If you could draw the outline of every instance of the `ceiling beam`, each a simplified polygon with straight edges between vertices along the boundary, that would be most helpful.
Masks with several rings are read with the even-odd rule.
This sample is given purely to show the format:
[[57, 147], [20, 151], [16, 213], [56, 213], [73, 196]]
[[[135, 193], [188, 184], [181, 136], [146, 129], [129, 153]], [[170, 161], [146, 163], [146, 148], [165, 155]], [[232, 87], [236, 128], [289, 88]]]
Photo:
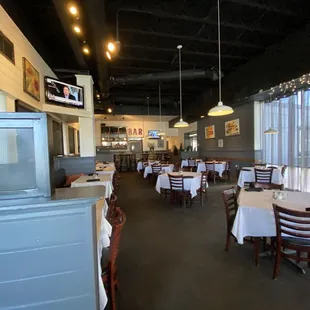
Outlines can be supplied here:
[[[121, 44], [122, 48], [126, 48], [141, 49], [149, 50], [159, 52], [163, 52], [174, 53], [178, 50], [174, 49], [168, 48], [162, 48], [146, 46], [135, 45], [125, 44]], [[194, 55], [198, 56], [209, 57], [218, 57], [218, 53], [209, 53], [197, 51], [182, 50], [182, 54]], [[243, 56], [238, 56], [225, 54], [220, 56], [223, 58], [234, 59], [244, 60], [248, 59], [247, 57]]]
[[156, 71], [161, 72], [168, 71], [165, 69], [152, 68], [142, 67], [126, 66], [124, 66], [110, 65], [110, 69], [113, 70], [128, 70], [143, 71], [147, 71], [152, 72]]
[[[168, 33], [157, 32], [138, 30], [139, 29], [120, 28], [119, 31], [122, 32], [132, 33], [136, 34], [154, 36], [160, 37], [173, 38], [188, 41], [194, 41], [202, 43], [211, 44], [218, 44], [218, 41], [209, 39], [192, 36], [188, 36], [172, 34]], [[247, 48], [264, 49], [264, 47], [262, 46], [257, 45], [253, 44], [249, 44], [236, 41], [229, 41], [221, 40], [221, 44]]]
[[[181, 15], [173, 14], [168, 12], [157, 10], [144, 10], [137, 8], [130, 7], [126, 8], [120, 8], [117, 12], [117, 23], [119, 26], [119, 12], [128, 12], [146, 14], [164, 18], [168, 19], [181, 20], [196, 23], [203, 24], [207, 24], [217, 26], [217, 20], [211, 20], [208, 18], [198, 18], [193, 16]], [[252, 32], [257, 32], [269, 34], [282, 35], [286, 35], [273, 29], [269, 28], [254, 27], [240, 23], [233, 23], [222, 21], [220, 26], [231, 28], [245, 30]]]
[[[169, 68], [171, 64], [171, 61], [159, 60], [160, 59], [147, 58], [129, 57], [123, 56], [119, 56], [118, 59], [120, 60], [124, 60], [141, 62], [158, 63], [165, 64], [169, 64]], [[202, 65], [198, 63], [184, 62], [182, 59], [182, 65], [196, 66], [198, 65], [206, 68], [206, 64]], [[214, 66], [210, 64], [208, 65], [207, 66], [209, 67]]]
[[[226, 1], [242, 5], [256, 8], [264, 10], [271, 12], [274, 12], [279, 13], [284, 15], [297, 16], [300, 18], [300, 17], [307, 18], [302, 12], [289, 10], [283, 7], [279, 7], [265, 4], [250, 0], [226, 0]], [[279, 1], [279, 3], [285, 3], [285, 1]]]

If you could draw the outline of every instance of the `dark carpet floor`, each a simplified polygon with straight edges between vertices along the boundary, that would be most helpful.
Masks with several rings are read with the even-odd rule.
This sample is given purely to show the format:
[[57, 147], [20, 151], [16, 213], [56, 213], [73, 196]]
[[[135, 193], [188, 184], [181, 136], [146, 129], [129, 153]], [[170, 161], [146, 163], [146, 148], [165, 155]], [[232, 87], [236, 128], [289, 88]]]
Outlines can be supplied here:
[[208, 198], [203, 209], [197, 201], [184, 215], [183, 210], [175, 208], [169, 204], [169, 200], [161, 199], [159, 195], [151, 185], [137, 173], [122, 173], [118, 204], [126, 213], [127, 219], [122, 236], [118, 261], [120, 288], [117, 294], [118, 304], [118, 310], [194, 310], [243, 309], [259, 310], [266, 309], [297, 310], [310, 309], [310, 268], [307, 275], [300, 274], [288, 263], [282, 262], [278, 280], [272, 280], [273, 263], [270, 258], [262, 258], [260, 266], [256, 267], [253, 258], [253, 249], [251, 244], [239, 245], [232, 240], [232, 247], [228, 253], [224, 251], [225, 235], [225, 222], [224, 207], [221, 200], [221, 191], [230, 185], [219, 185], [211, 186], [208, 190]]

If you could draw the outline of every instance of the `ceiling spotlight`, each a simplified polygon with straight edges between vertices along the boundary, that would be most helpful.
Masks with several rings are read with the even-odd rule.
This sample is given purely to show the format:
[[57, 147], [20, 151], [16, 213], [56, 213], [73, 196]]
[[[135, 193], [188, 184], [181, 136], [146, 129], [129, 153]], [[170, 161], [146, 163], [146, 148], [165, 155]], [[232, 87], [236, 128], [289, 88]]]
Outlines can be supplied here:
[[76, 33], [80, 34], [81, 32], [81, 28], [78, 26], [74, 26], [73, 29]]
[[82, 50], [85, 55], [89, 55], [90, 53], [90, 51], [88, 47], [86, 46], [84, 46]]
[[109, 107], [107, 111], [109, 112], [107, 113], [112, 113], [112, 109], [110, 108]]
[[110, 52], [111, 52], [115, 51], [115, 47], [114, 43], [110, 42], [110, 44], [109, 42], [107, 47]]
[[69, 8], [69, 12], [73, 15], [76, 16], [78, 13], [77, 7], [73, 5], [72, 4]]
[[202, 115], [201, 114], [200, 118], [204, 118], [206, 116]]
[[99, 99], [100, 99], [100, 95], [98, 94], [95, 96]]

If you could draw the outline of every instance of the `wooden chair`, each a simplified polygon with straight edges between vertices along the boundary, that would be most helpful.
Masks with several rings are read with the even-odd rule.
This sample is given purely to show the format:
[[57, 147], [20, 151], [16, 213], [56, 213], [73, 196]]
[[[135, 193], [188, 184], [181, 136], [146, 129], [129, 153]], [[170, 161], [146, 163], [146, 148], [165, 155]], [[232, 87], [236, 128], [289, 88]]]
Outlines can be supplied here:
[[191, 171], [196, 172], [197, 172], [197, 164], [195, 159], [188, 159], [188, 167], [192, 168], [191, 169]]
[[258, 188], [262, 188], [268, 190], [284, 190], [284, 185], [282, 184], [278, 185], [280, 184], [268, 183], [252, 183], [253, 185], [253, 187]]
[[158, 164], [154, 164], [150, 167], [152, 167], [152, 173], [148, 175], [149, 177], [149, 182], [150, 184], [152, 179], [152, 183], [155, 184], [158, 176], [161, 172], [162, 168], [162, 165]]
[[200, 188], [196, 191], [199, 193], [200, 199], [200, 203], [202, 207], [204, 204], [204, 198], [206, 195], [207, 191], [207, 187], [208, 173], [210, 172], [206, 171], [203, 171], [201, 175], [201, 179]]
[[240, 173], [241, 170], [239, 165], [235, 165], [235, 168], [237, 180], [239, 179]]
[[260, 169], [254, 168], [255, 178], [255, 182], [258, 183], [271, 183], [272, 179], [273, 169]]
[[108, 211], [106, 217], [109, 222], [112, 223], [113, 219], [115, 215], [116, 205], [117, 197], [114, 191], [113, 191], [111, 195], [110, 199], [107, 199], [108, 207]]
[[284, 165], [281, 170], [281, 174], [284, 179], [284, 177], [287, 169], [287, 165]]
[[216, 184], [216, 177], [218, 173], [218, 172], [215, 171], [215, 164], [214, 162], [212, 163], [206, 163], [206, 171], [209, 171], [209, 176], [208, 174], [209, 178], [211, 178], [212, 179], [214, 184]]
[[231, 170], [231, 161], [226, 161], [225, 168], [224, 172], [223, 170], [223, 175], [227, 176], [227, 181], [230, 181], [231, 173], [230, 174]]
[[103, 283], [110, 296], [111, 310], [116, 310], [116, 296], [115, 292], [118, 287], [117, 269], [116, 260], [118, 255], [119, 249], [120, 240], [123, 227], [126, 221], [126, 217], [123, 211], [119, 208], [116, 209], [115, 219], [112, 225], [112, 232], [110, 246], [107, 255], [104, 255], [101, 260], [102, 278]]
[[230, 246], [230, 237], [233, 236], [231, 231], [233, 226], [238, 207], [237, 201], [237, 197], [236, 192], [234, 187], [231, 188], [223, 191], [222, 194], [223, 201], [225, 206], [226, 222], [226, 229], [227, 227], [226, 234], [226, 240], [225, 251], [228, 251]]
[[[273, 279], [276, 279], [279, 273], [281, 258], [284, 257], [294, 260], [299, 263], [301, 261], [308, 261], [308, 267], [310, 267], [310, 212], [304, 211], [299, 211], [283, 208], [273, 203], [273, 208], [274, 212], [276, 229], [276, 257], [274, 265]], [[286, 253], [281, 249], [283, 248], [291, 250], [296, 251], [296, 254]], [[301, 257], [300, 255], [301, 251], [307, 253], [307, 257]]]
[[170, 202], [172, 205], [175, 199], [176, 198], [180, 198], [180, 200], [184, 208], [184, 212], [186, 209], [186, 200], [190, 201], [190, 191], [188, 190], [184, 190], [184, 179], [183, 175], [174, 175], [168, 174], [170, 186]]

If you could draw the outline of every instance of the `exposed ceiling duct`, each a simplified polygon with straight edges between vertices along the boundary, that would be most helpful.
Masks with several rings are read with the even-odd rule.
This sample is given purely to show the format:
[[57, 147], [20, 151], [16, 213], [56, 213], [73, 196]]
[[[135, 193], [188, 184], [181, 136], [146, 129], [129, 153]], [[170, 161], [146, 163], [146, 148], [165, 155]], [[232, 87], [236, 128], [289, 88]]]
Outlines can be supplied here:
[[[131, 84], [138, 84], [148, 82], [158, 82], [178, 80], [179, 78], [179, 71], [170, 71], [172, 72], [156, 73], [152, 73], [135, 75], [131, 75], [123, 77], [119, 77], [115, 78], [110, 76], [110, 85], [113, 86]], [[199, 69], [195, 70], [186, 70], [182, 71], [182, 80], [199, 79], [208, 78], [214, 81], [218, 80], [218, 72], [209, 70], [204, 70]]]

